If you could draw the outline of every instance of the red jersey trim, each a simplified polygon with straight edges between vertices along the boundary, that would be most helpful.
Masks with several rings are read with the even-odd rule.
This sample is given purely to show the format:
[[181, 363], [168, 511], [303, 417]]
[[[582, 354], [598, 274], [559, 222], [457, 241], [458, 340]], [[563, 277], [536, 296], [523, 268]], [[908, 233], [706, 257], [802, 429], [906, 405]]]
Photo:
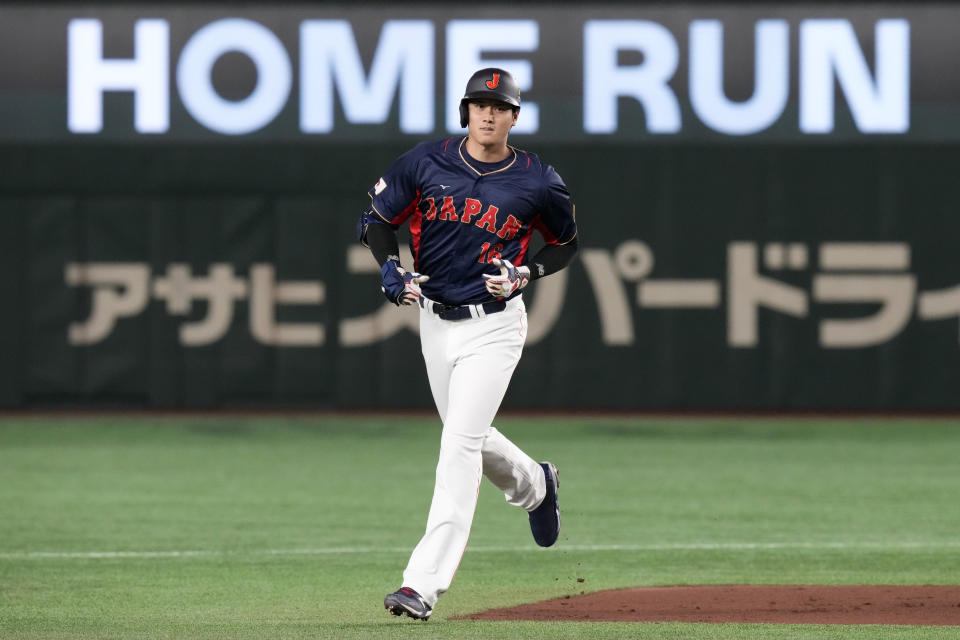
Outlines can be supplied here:
[[397, 216], [389, 223], [399, 225], [406, 221], [418, 207], [421, 197], [420, 191], [417, 190], [415, 197], [405, 209]]
[[529, 226], [527, 232], [520, 239], [521, 248], [516, 259], [516, 264], [524, 264], [524, 260], [528, 251], [530, 242], [533, 234], [533, 228]]
[[421, 236], [423, 216], [423, 212], [416, 206], [415, 213], [410, 220], [409, 229], [411, 236], [411, 248], [414, 262], [413, 271], [419, 271], [419, 258], [421, 243]]

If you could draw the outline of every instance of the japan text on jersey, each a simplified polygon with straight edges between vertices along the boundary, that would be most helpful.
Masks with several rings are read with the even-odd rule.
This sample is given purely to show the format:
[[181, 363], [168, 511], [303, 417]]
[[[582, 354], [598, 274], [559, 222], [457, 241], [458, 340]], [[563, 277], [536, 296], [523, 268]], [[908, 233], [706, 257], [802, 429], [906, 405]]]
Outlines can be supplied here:
[[370, 191], [375, 222], [387, 223], [396, 228], [408, 221], [415, 270], [431, 277], [422, 287], [423, 294], [430, 299], [449, 304], [474, 304], [492, 300], [483, 283], [482, 274], [500, 272], [489, 263], [495, 258], [504, 258], [516, 265], [524, 264], [533, 231], [538, 230], [547, 244], [567, 244], [577, 235], [574, 207], [564, 182], [552, 167], [541, 163], [536, 155], [510, 147], [510, 154], [503, 162], [482, 163], [468, 155], [465, 146], [466, 137], [422, 143], [398, 158]]

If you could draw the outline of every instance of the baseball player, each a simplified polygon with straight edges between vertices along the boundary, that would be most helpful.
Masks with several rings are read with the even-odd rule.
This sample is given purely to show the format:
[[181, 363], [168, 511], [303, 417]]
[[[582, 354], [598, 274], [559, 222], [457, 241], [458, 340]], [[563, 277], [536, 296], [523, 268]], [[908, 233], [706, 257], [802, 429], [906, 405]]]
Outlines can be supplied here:
[[[503, 491], [508, 503], [527, 510], [535, 543], [548, 548], [559, 536], [558, 472], [554, 464], [534, 461], [491, 425], [522, 352], [528, 324], [521, 291], [531, 280], [547, 276], [569, 265], [578, 247], [574, 209], [567, 188], [556, 171], [533, 154], [510, 147], [506, 142], [520, 112], [520, 93], [515, 79], [505, 70], [486, 67], [469, 78], [460, 107], [461, 126], [467, 127], [467, 136], [423, 143], [397, 158], [369, 193], [373, 203], [358, 222], [358, 238], [381, 264], [382, 290], [389, 302], [399, 305], [419, 305], [421, 344], [432, 394], [443, 424], [434, 492], [424, 535], [412, 553], [403, 575], [402, 588], [386, 596], [384, 605], [391, 613], [428, 621], [439, 596], [449, 588], [467, 544], [482, 475]], [[404, 223], [409, 225], [414, 263], [410, 271], [400, 264], [396, 231]], [[534, 256], [527, 255], [534, 229], [542, 235], [545, 245]]]

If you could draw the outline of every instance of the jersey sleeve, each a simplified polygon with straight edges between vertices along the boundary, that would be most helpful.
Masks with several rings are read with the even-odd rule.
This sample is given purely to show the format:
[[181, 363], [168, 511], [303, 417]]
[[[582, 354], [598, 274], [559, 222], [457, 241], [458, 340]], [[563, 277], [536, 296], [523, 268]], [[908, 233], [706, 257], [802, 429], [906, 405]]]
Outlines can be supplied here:
[[373, 220], [385, 222], [396, 228], [407, 220], [420, 202], [420, 192], [418, 188], [417, 174], [421, 148], [418, 146], [397, 158], [368, 193], [371, 199], [371, 209]]
[[542, 208], [537, 223], [537, 227], [547, 244], [562, 245], [570, 242], [577, 236], [577, 227], [575, 219], [575, 206], [571, 199], [569, 191], [562, 179], [552, 166], [545, 166], [542, 202]]

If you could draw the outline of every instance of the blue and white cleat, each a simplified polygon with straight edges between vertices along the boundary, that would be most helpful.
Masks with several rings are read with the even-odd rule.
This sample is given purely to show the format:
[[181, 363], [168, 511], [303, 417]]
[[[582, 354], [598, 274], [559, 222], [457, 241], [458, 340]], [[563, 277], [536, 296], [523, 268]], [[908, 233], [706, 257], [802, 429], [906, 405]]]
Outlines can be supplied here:
[[534, 539], [539, 546], [546, 547], [552, 546], [558, 538], [561, 524], [558, 497], [559, 478], [556, 466], [549, 462], [543, 462], [539, 464], [543, 469], [546, 481], [546, 494], [540, 505], [528, 514], [531, 529]]

